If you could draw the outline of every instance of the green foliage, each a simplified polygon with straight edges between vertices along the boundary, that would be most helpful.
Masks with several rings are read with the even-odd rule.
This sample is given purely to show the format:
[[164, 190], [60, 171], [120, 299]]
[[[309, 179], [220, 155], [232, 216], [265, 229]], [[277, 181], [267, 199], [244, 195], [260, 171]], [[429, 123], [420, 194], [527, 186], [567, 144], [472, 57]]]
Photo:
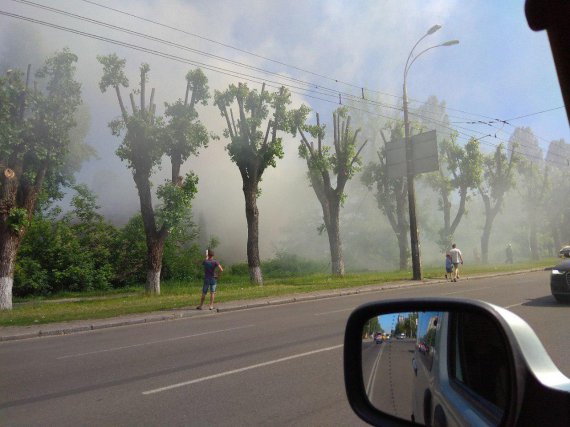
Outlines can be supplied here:
[[116, 286], [125, 286], [137, 283], [144, 283], [146, 279], [146, 243], [143, 223], [141, 214], [137, 214], [131, 218], [125, 226], [119, 232], [113, 250], [114, 254], [115, 264], [118, 268], [113, 279]]
[[[7, 167], [15, 171], [21, 170], [21, 174], [15, 177], [17, 188], [27, 188], [27, 194], [33, 198], [42, 191], [46, 192], [48, 197], [55, 198], [60, 197], [59, 189], [74, 180], [72, 174], [78, 169], [80, 164], [91, 152], [82, 144], [83, 134], [73, 135], [73, 130], [76, 126], [77, 110], [81, 102], [81, 85], [74, 79], [77, 57], [66, 48], [47, 59], [45, 63], [37, 72], [37, 90], [26, 89], [21, 71], [13, 71], [0, 79], [0, 158], [3, 159], [2, 168]], [[4, 200], [6, 206], [14, 205], [14, 201]], [[28, 206], [30, 215], [35, 206]], [[89, 119], [82, 117], [83, 124]]]
[[[350, 126], [350, 120], [347, 107], [342, 107], [336, 110], [333, 116], [335, 124], [338, 128], [335, 133], [334, 148], [324, 144], [326, 126], [319, 123], [311, 125], [306, 122], [311, 110], [303, 104], [299, 109], [288, 112], [288, 122], [294, 133], [300, 132], [302, 139], [299, 146], [299, 156], [306, 160], [313, 187], [323, 187], [323, 190], [314, 189], [329, 194], [336, 194], [341, 206], [347, 197], [344, 191], [345, 184], [361, 169], [362, 161], [356, 150], [357, 138], [360, 129], [353, 131]], [[330, 173], [336, 174], [337, 178], [336, 189], [325, 187], [330, 187]], [[305, 133], [316, 139], [317, 143], [308, 140]], [[342, 119], [343, 125], [339, 126]]]
[[[457, 143], [457, 133], [455, 132], [440, 143], [440, 152], [439, 156], [440, 164], [439, 172], [434, 172], [426, 175], [424, 179], [441, 197], [438, 201], [439, 209], [443, 211], [444, 224], [439, 233], [438, 244], [442, 250], [449, 248], [456, 230], [463, 216], [467, 212], [466, 205], [470, 199], [473, 192], [479, 189], [482, 182], [484, 158], [480, 150], [478, 141], [472, 137], [463, 147]], [[453, 193], [457, 193], [459, 201], [454, 217], [451, 213]]]
[[[279, 251], [274, 258], [266, 261], [262, 264], [265, 277], [271, 278], [301, 277], [307, 275], [322, 273], [329, 269], [329, 265], [324, 262], [305, 259], [293, 254], [283, 251]], [[245, 277], [249, 275], [248, 265], [244, 263], [230, 265], [229, 272], [232, 276]]]
[[107, 56], [97, 56], [97, 60], [103, 65], [103, 76], [99, 84], [100, 90], [104, 93], [109, 87], [113, 88], [117, 88], [121, 86], [125, 87], [129, 87], [129, 82], [124, 73], [124, 68], [126, 63], [126, 59], [120, 59], [115, 53]]
[[202, 251], [196, 242], [198, 235], [197, 229], [191, 218], [191, 213], [189, 210], [177, 228], [172, 232], [170, 237], [166, 242], [164, 250], [163, 259], [162, 278], [168, 280], [168, 279], [185, 280], [195, 280], [202, 276], [202, 269], [201, 262], [203, 259]]
[[514, 151], [509, 156], [505, 150], [503, 144], [499, 144], [494, 153], [484, 156], [483, 161], [483, 173], [482, 180], [480, 184], [480, 189], [494, 201], [502, 199], [505, 193], [515, 186], [515, 166], [518, 165], [521, 159]]
[[208, 80], [204, 73], [203, 73], [201, 69], [198, 69], [189, 71], [186, 75], [186, 78], [189, 88], [192, 92], [192, 98], [196, 103], [200, 102], [203, 106], [207, 105], [207, 102], [210, 97], [209, 88], [207, 84]]
[[[75, 79], [77, 56], [66, 48], [48, 58], [35, 75], [37, 80], [32, 91], [23, 81], [23, 74], [19, 71], [11, 72], [5, 77], [0, 78], [0, 173], [12, 172], [9, 183], [5, 179], [0, 186], [0, 213], [1, 247], [5, 244], [5, 239], [17, 237], [15, 248], [22, 248], [22, 239], [39, 203], [46, 203], [62, 196], [62, 187], [69, 186], [74, 180], [73, 174], [79, 169], [80, 163], [93, 153], [82, 143], [86, 132], [74, 132], [78, 117], [83, 125], [89, 120], [87, 115], [78, 116], [78, 108], [81, 103], [81, 85]], [[15, 272], [24, 278], [24, 288], [44, 291], [48, 276], [56, 287], [69, 285], [61, 265], [52, 270], [46, 268], [46, 262], [57, 263], [66, 253], [57, 253], [53, 260], [30, 260], [21, 267], [8, 265], [9, 272], [13, 266]], [[106, 282], [106, 276], [91, 276], [84, 278], [82, 285], [96, 287]], [[71, 276], [78, 277], [79, 273], [91, 269], [88, 260], [83, 260], [80, 271]], [[11, 308], [11, 302], [4, 301], [1, 308]], [[44, 272], [32, 269], [39, 265], [44, 268]], [[11, 292], [18, 292], [19, 280]], [[8, 254], [13, 256], [17, 259], [18, 253]], [[7, 183], [10, 189], [2, 188]], [[77, 257], [86, 256], [78, 252]]]
[[[290, 102], [290, 92], [283, 87], [279, 92], [271, 94], [264, 90], [260, 93], [255, 90], [250, 90], [246, 84], [240, 84], [236, 86], [232, 84], [225, 92], [215, 91], [214, 102], [219, 109], [222, 115], [227, 121], [227, 126], [224, 132], [224, 136], [232, 140], [226, 147], [231, 160], [242, 169], [252, 168], [252, 164], [257, 164], [256, 176], [260, 179], [264, 170], [269, 166], [276, 167], [276, 159], [280, 159], [284, 155], [281, 138], [275, 136], [276, 130], [286, 131], [290, 129], [286, 107]], [[274, 133], [265, 138], [266, 134], [260, 127], [269, 114], [270, 106], [274, 113], [270, 126]], [[237, 103], [239, 114], [237, 124], [233, 122], [232, 114], [227, 110], [235, 103]]]
[[109, 257], [110, 253], [107, 252], [107, 258], [102, 258], [106, 251], [100, 251], [104, 243], [96, 240], [99, 236], [91, 236], [81, 235], [79, 226], [71, 224], [67, 219], [56, 221], [41, 217], [34, 218], [31, 226], [22, 243], [15, 270], [14, 295], [20, 296], [32, 293], [44, 295], [64, 291], [104, 290], [109, 288], [113, 270]]
[[229, 269], [229, 271], [232, 276], [236, 276], [249, 277], [249, 268], [247, 263], [240, 263], [238, 264], [232, 264]]
[[[164, 154], [163, 136], [164, 132], [162, 120], [158, 119], [150, 124], [146, 118], [136, 114], [129, 117], [127, 123], [122, 125], [127, 129], [123, 140], [116, 151], [117, 156], [127, 163], [129, 168], [133, 169], [133, 171], [149, 178], [153, 169], [159, 165]], [[118, 131], [119, 126], [117, 121], [110, 123], [114, 132]]]
[[24, 208], [13, 208], [9, 211], [7, 223], [9, 229], [17, 233], [21, 231], [29, 225], [27, 218], [27, 210]]
[[185, 215], [190, 209], [192, 200], [197, 192], [198, 177], [192, 173], [188, 173], [180, 185], [175, 184], [169, 181], [159, 187], [157, 191], [158, 198], [162, 201], [162, 205], [158, 211], [157, 216], [160, 222], [160, 226], [170, 230], [174, 228], [181, 223]]
[[318, 273], [322, 273], [328, 269], [328, 264], [321, 262], [303, 259], [296, 255], [281, 251], [276, 254], [275, 258], [265, 262], [263, 264], [264, 273], [266, 277], [296, 277]]

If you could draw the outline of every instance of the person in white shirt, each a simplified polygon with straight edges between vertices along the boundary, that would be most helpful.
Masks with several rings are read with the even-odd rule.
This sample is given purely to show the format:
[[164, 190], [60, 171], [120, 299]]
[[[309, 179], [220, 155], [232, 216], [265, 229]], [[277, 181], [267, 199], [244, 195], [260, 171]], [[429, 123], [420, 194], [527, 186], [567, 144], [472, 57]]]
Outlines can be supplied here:
[[452, 243], [452, 248], [449, 252], [451, 256], [454, 267], [452, 281], [456, 282], [459, 277], [459, 264], [463, 264], [463, 260], [461, 251], [457, 248], [455, 243]]

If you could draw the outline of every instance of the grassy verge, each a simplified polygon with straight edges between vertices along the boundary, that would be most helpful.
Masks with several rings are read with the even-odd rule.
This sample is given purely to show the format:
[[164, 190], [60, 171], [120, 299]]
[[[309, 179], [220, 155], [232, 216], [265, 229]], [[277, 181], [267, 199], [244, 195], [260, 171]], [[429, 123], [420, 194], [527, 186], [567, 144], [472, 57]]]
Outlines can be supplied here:
[[[195, 282], [164, 281], [161, 288], [161, 295], [152, 297], [145, 295], [142, 286], [102, 293], [61, 294], [47, 298], [22, 299], [15, 302], [13, 311], [0, 311], [0, 326], [21, 326], [84, 319], [95, 319], [115, 317], [121, 315], [190, 307], [198, 304], [201, 292], [201, 283]], [[247, 300], [268, 297], [282, 296], [316, 291], [340, 289], [405, 280], [410, 280], [411, 271], [374, 272], [351, 273], [342, 278], [338, 278], [323, 274], [318, 274], [284, 278], [266, 278], [264, 286], [252, 286], [244, 276], [226, 276], [219, 282], [216, 302], [220, 303], [238, 300]], [[525, 270], [552, 266], [558, 261], [554, 258], [530, 263], [519, 263], [511, 265], [470, 265], [460, 270], [463, 277], [493, 273]], [[443, 268], [427, 267], [423, 272], [425, 279], [441, 279], [443, 275]]]

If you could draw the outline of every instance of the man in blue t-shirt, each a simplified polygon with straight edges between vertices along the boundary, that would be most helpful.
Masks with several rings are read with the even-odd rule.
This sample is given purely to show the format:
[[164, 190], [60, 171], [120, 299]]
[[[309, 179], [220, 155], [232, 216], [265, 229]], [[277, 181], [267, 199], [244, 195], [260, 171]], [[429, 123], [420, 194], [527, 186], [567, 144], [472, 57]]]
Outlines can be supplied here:
[[207, 258], [201, 263], [204, 267], [204, 281], [201, 298], [200, 305], [196, 308], [201, 311], [208, 289], [210, 290], [210, 302], [209, 309], [212, 310], [214, 309], [214, 301], [216, 290], [217, 283], [216, 278], [217, 274], [216, 269], [217, 268], [221, 271], [223, 271], [221, 264], [217, 261], [213, 259], [214, 255], [214, 251], [210, 249], [206, 250]]

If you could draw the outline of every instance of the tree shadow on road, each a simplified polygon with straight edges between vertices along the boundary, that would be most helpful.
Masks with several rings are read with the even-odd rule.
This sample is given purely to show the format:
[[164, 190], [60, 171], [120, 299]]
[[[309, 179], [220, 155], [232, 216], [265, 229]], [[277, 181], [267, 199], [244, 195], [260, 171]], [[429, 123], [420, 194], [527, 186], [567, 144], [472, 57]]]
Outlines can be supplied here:
[[538, 298], [530, 299], [526, 302], [522, 304], [522, 306], [541, 307], [559, 307], [564, 306], [564, 305], [557, 302], [552, 295], [548, 295], [546, 296], [540, 297]]

